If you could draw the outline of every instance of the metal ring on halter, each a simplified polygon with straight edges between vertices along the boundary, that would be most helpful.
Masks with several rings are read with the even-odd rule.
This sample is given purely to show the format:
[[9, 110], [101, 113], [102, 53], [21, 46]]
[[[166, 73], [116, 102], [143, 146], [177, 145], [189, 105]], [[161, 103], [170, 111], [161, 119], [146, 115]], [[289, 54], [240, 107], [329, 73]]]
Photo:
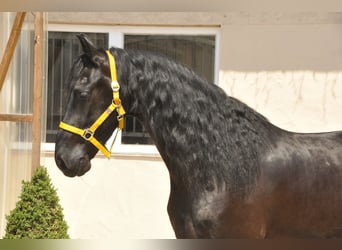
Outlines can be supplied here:
[[94, 134], [95, 133], [89, 130], [90, 129], [85, 129], [83, 134], [82, 136], [85, 140], [89, 141], [93, 136]]
[[122, 100], [117, 100], [118, 104], [117, 105], [113, 99], [112, 102], [112, 103], [118, 112], [118, 109], [122, 106], [121, 101]]
[[118, 92], [120, 88], [120, 86], [118, 82], [112, 82], [111, 86], [113, 91], [114, 92]]

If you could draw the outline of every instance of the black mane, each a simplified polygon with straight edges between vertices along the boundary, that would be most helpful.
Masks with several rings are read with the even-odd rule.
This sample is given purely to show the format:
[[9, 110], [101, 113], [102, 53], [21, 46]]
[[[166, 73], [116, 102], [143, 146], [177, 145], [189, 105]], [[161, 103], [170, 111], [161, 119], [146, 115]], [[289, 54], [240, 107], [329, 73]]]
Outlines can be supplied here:
[[[163, 56], [147, 52], [116, 49], [110, 49], [119, 59], [118, 69], [121, 73], [120, 77], [123, 85], [129, 85], [128, 92], [135, 93], [132, 103], [127, 104], [131, 113], [139, 117], [151, 135], [168, 166], [177, 166], [181, 161], [184, 166], [176, 175], [175, 179], [179, 179], [185, 176], [189, 179], [191, 187], [205, 188], [208, 184], [208, 180], [214, 178], [213, 183], [218, 186], [236, 190], [245, 185], [253, 185], [258, 176], [260, 166], [258, 166], [258, 148], [265, 148], [272, 140], [269, 136], [276, 128], [263, 116], [237, 99], [230, 97], [220, 88], [214, 84], [210, 84], [187, 67]], [[191, 182], [202, 183], [202, 185], [192, 185]], [[130, 64], [129, 74], [124, 68], [128, 68]], [[203, 152], [199, 150], [201, 147], [206, 149]], [[235, 176], [233, 183], [231, 176]], [[215, 162], [215, 167], [211, 166]]]

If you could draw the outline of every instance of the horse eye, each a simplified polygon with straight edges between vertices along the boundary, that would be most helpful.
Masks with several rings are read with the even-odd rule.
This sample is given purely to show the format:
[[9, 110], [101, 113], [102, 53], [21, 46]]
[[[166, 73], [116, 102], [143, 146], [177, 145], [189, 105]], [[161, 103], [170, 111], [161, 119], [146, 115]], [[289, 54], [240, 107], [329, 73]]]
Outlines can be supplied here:
[[83, 100], [81, 101], [87, 100], [89, 96], [89, 92], [88, 91], [84, 91], [78, 90], [75, 89], [74, 93], [75, 97], [79, 100]]
[[87, 83], [88, 79], [87, 77], [83, 77], [80, 82], [80, 83], [84, 84]]
[[88, 99], [89, 95], [89, 93], [87, 92], [81, 92], [79, 95], [80, 99], [84, 100]]

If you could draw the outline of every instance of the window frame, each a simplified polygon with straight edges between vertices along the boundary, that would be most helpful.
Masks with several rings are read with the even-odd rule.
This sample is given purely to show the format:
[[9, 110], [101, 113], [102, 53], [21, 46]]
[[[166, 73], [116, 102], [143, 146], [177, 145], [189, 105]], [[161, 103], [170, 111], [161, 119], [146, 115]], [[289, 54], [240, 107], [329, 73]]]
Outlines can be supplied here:
[[[48, 24], [48, 31], [61, 32], [85, 32], [108, 33], [109, 40], [108, 43], [109, 47], [114, 46], [120, 48], [124, 48], [124, 36], [127, 35], [208, 35], [215, 36], [215, 50], [214, 73], [214, 84], [218, 85], [219, 73], [219, 55], [220, 27], [205, 27], [173, 26], [117, 26], [95, 25], [57, 24]], [[148, 145], [122, 144], [121, 141], [121, 131], [120, 131], [114, 144], [112, 150], [112, 155], [145, 156], [160, 156], [160, 155], [155, 145]], [[42, 150], [46, 152], [50, 152], [55, 150], [55, 143], [46, 143], [42, 143]], [[113, 140], [113, 136], [107, 141], [106, 145], [109, 149]], [[100, 151], [97, 155], [103, 155]]]

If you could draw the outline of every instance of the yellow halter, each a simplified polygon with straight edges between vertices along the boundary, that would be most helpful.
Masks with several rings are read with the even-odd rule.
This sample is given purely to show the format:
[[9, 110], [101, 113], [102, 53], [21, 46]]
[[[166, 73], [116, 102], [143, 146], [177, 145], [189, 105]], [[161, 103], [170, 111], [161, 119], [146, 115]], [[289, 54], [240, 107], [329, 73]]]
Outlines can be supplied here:
[[123, 107], [119, 96], [119, 92], [120, 86], [117, 80], [117, 74], [116, 72], [115, 59], [108, 49], [106, 52], [108, 56], [112, 82], [111, 85], [113, 92], [113, 102], [109, 106], [100, 116], [90, 127], [85, 129], [81, 129], [71, 125], [65, 123], [61, 121], [59, 125], [60, 128], [69, 132], [79, 135], [83, 138], [91, 143], [98, 149], [107, 157], [110, 158], [111, 154], [111, 149], [109, 150], [97, 140], [94, 136], [96, 130], [109, 116], [116, 108], [118, 114], [117, 118], [118, 122], [118, 128], [119, 130], [124, 128], [124, 119], [125, 111]]

